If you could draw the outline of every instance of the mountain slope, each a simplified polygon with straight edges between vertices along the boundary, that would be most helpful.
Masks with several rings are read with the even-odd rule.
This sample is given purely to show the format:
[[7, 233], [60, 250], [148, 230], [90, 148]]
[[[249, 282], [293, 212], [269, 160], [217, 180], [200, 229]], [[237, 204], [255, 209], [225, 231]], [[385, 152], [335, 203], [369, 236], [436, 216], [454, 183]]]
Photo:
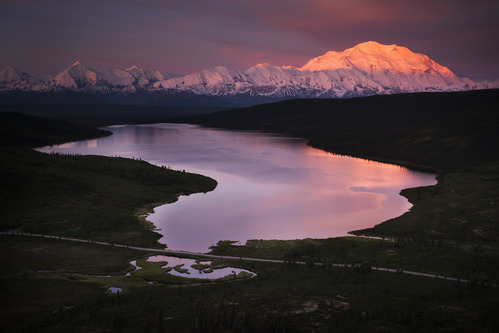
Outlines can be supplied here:
[[9, 66], [0, 71], [0, 90], [27, 90], [36, 91], [44, 88], [44, 83], [40, 80], [33, 77], [28, 74], [17, 69]]
[[346, 99], [305, 99], [293, 100], [201, 115], [186, 117], [178, 121], [206, 126], [242, 130], [259, 130], [272, 133], [281, 133], [309, 139], [309, 144], [328, 151], [345, 155], [358, 155], [380, 161], [389, 159], [400, 164], [404, 161], [409, 165], [423, 166], [448, 171], [497, 160], [499, 148], [499, 88], [490, 90], [436, 93], [399, 94]]
[[132, 100], [139, 104], [159, 104], [182, 105], [204, 103], [205, 97], [211, 99], [216, 103], [238, 106], [259, 104], [263, 101], [268, 102], [296, 98], [342, 98], [396, 93], [454, 91], [499, 88], [499, 82], [489, 83], [477, 83], [467, 78], [459, 77], [446, 67], [437, 63], [425, 55], [413, 52], [407, 48], [395, 45], [385, 45], [370, 41], [355, 46], [342, 52], [331, 51], [310, 60], [300, 68], [289, 66], [274, 66], [267, 64], [257, 64], [244, 71], [218, 66], [184, 76], [147, 69], [142, 69], [135, 66], [127, 69], [113, 69], [93, 70], [78, 62], [55, 76], [51, 82], [45, 83], [30, 77], [24, 73], [7, 68], [0, 72], [0, 90], [15, 95], [17, 91], [46, 93], [54, 97], [63, 92], [70, 98], [69, 93], [78, 95], [85, 94], [83, 98], [100, 102], [117, 101], [121, 103]]
[[371, 41], [340, 52], [331, 51], [319, 57], [312, 59], [300, 68], [286, 66], [280, 67], [263, 64], [256, 65], [243, 72], [222, 67], [217, 67], [180, 78], [156, 83], [153, 87], [181, 91], [191, 91], [197, 94], [220, 96], [230, 96], [244, 94], [256, 96], [272, 96], [277, 98], [292, 97], [346, 97], [407, 92], [442, 91], [452, 91], [489, 88], [494, 85], [473, 82], [469, 79], [459, 77], [446, 67], [435, 62], [426, 55], [415, 53], [406, 48], [395, 45], [384, 45]]
[[95, 138], [110, 135], [110, 132], [90, 127], [80, 125], [60, 120], [34, 117], [15, 112], [0, 112], [0, 147], [39, 147], [50, 144], [68, 142], [85, 138]]
[[390, 87], [394, 89], [419, 91], [428, 90], [462, 90], [465, 86], [474, 84], [470, 79], [460, 78], [446, 67], [440, 65], [425, 55], [412, 52], [407, 48], [394, 45], [384, 45], [371, 41], [340, 52], [331, 51], [319, 57], [312, 59], [299, 69], [303, 71], [317, 72], [322, 71], [329, 72], [343, 70], [356, 72], [369, 81], [374, 82], [383, 87]]
[[81, 62], [78, 61], [70, 67], [60, 73], [53, 78], [52, 82], [54, 85], [64, 87], [76, 89], [81, 89], [87, 87], [97, 86], [98, 80], [98, 73], [84, 66]]
[[49, 90], [54, 87], [62, 87], [77, 91], [82, 90], [134, 92], [138, 89], [145, 89], [157, 82], [162, 81], [180, 76], [175, 74], [167, 73], [163, 73], [159, 71], [148, 69], [141, 69], [136, 66], [126, 69], [105, 69], [98, 71], [89, 68], [78, 61], [71, 66], [54, 77], [51, 83], [47, 88]]

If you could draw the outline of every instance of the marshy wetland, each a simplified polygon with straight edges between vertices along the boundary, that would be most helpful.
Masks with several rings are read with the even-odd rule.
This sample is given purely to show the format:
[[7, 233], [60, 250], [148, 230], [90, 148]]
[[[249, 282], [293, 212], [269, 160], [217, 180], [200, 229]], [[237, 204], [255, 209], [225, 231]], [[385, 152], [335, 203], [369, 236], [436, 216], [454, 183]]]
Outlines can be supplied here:
[[[147, 277], [125, 275], [136, 268], [129, 262], [160, 254], [134, 250], [132, 246], [161, 248], [158, 236], [138, 215], [139, 210], [147, 211], [163, 203], [176, 201], [178, 194], [212, 191], [218, 185], [213, 179], [158, 167], [136, 159], [46, 154], [12, 145], [24, 138], [24, 146], [30, 147], [96, 137], [96, 133], [64, 122], [72, 137], [57, 137], [56, 130], [37, 130], [37, 124], [46, 129], [51, 121], [26, 118], [12, 122], [12, 115], [3, 118], [0, 124], [9, 134], [8, 144], [4, 139], [1, 150], [2, 229], [88, 239], [94, 242], [79, 243], [53, 238], [1, 235], [1, 322], [5, 331], [19, 332], [90, 331], [238, 331], [242, 332], [365, 331], [492, 331], [497, 328], [498, 290], [491, 285], [498, 283], [497, 205], [499, 201], [498, 176], [497, 91], [471, 93], [391, 96], [343, 101], [299, 101], [273, 105], [267, 120], [258, 110], [251, 114], [266, 124], [277, 124], [280, 128], [268, 129], [308, 138], [315, 145], [331, 151], [355, 152], [379, 160], [390, 160], [432, 170], [438, 174], [438, 185], [403, 190], [402, 194], [414, 205], [408, 213], [371, 228], [356, 233], [380, 237], [371, 239], [350, 237], [285, 240], [253, 240], [244, 246], [220, 241], [210, 252], [222, 256], [279, 259], [287, 263], [232, 260], [223, 259], [218, 263], [255, 272], [255, 277], [227, 283], [180, 280], [158, 281], [161, 263], [152, 263]], [[370, 267], [385, 267], [465, 278], [469, 283], [377, 271]], [[301, 118], [302, 103], [313, 105], [306, 123]], [[336, 109], [343, 112], [333, 122], [326, 113]], [[231, 120], [233, 128], [237, 119], [247, 126], [253, 124], [240, 115]], [[99, 245], [98, 241], [119, 244], [128, 244], [131, 248]], [[372, 116], [380, 113], [391, 122], [378, 123]], [[285, 109], [286, 121], [276, 122], [279, 117], [280, 107]], [[338, 263], [358, 263], [350, 268], [334, 267]], [[18, 133], [29, 124], [29, 139]], [[121, 293], [112, 294], [108, 287], [123, 288]], [[354, 122], [363, 135], [351, 129]], [[321, 120], [315, 129], [312, 120]], [[295, 261], [309, 263], [298, 266]]]

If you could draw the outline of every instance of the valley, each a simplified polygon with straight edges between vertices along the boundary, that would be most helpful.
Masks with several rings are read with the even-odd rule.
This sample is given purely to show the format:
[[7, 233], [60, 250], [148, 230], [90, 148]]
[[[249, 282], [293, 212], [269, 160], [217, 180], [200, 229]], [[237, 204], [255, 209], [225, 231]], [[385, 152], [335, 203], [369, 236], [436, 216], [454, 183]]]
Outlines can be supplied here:
[[8, 1], [0, 1], [0, 326], [0, 333], [137, 333], [259, 333], [496, 332], [499, 327], [499, 56], [499, 1], [323, 0], [291, 1], [137, 1]]
[[[140, 280], [124, 294], [106, 294], [105, 284], [75, 279], [78, 273], [122, 275], [130, 269], [129, 260], [144, 258], [145, 254], [134, 250], [93, 244], [74, 244], [63, 240], [1, 235], [2, 299], [7, 300], [1, 309], [2, 321], [10, 331], [81, 331], [85, 330], [148, 331], [327, 331], [333, 327], [339, 331], [447, 331], [493, 330], [497, 325], [498, 290], [490, 285], [498, 283], [497, 213], [498, 187], [497, 144], [497, 90], [471, 92], [383, 96], [345, 100], [300, 100], [187, 118], [170, 120], [236, 129], [249, 129], [283, 133], [309, 139], [309, 144], [333, 152], [365, 157], [380, 161], [389, 161], [421, 170], [431, 170], [439, 174], [437, 186], [408, 189], [402, 192], [414, 206], [408, 213], [370, 229], [353, 232], [382, 238], [347, 237], [282, 241], [270, 240], [253, 240], [242, 246], [222, 241], [210, 250], [213, 255], [285, 260], [287, 264], [232, 260], [223, 261], [257, 273], [257, 277], [232, 283], [159, 283], [151, 285]], [[2, 143], [2, 228], [49, 232], [58, 228], [54, 221], [64, 224], [70, 235], [83, 239], [151, 247], [158, 246], [154, 234], [133, 217], [136, 208], [174, 200], [178, 192], [213, 189], [215, 182], [203, 177], [172, 173], [172, 177], [183, 177], [184, 185], [172, 188], [163, 178], [164, 171], [137, 160], [84, 156], [47, 155]], [[383, 267], [465, 278], [467, 283], [376, 271], [370, 267]], [[54, 129], [49, 134], [34, 126], [29, 131], [35, 139], [26, 140], [26, 147], [66, 141], [66, 135], [58, 138]], [[103, 206], [95, 206], [96, 193], [106, 194]], [[61, 278], [52, 278], [39, 270], [54, 269]], [[81, 139], [107, 134], [82, 131]], [[333, 264], [358, 263], [356, 267], [340, 268]], [[109, 227], [122, 230], [110, 240]], [[97, 124], [100, 118], [77, 121]], [[45, 198], [57, 203], [58, 213]], [[30, 119], [30, 124], [49, 124]], [[308, 263], [297, 266], [293, 261]]]

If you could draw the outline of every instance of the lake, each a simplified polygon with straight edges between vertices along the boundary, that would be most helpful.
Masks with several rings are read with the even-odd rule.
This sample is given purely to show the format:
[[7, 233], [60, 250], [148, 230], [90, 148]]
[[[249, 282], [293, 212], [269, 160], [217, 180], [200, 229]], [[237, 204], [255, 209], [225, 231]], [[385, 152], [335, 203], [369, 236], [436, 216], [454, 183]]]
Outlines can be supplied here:
[[332, 154], [307, 146], [304, 139], [286, 137], [281, 135], [213, 129], [184, 124], [154, 124], [142, 125], [110, 126], [105, 129], [114, 132], [112, 136], [39, 149], [44, 152], [87, 154], [140, 158], [154, 164], [209, 176], [219, 183], [213, 192], [181, 196], [177, 202], [158, 207], [148, 218], [163, 236], [159, 242], [166, 244], [170, 249], [203, 252], [220, 240], [245, 241], [251, 239], [283, 239], [323, 238], [345, 236], [349, 231], [366, 228], [402, 214], [409, 210], [411, 204], [399, 194], [402, 189], [436, 184], [435, 175], [409, 170], [403, 167]]

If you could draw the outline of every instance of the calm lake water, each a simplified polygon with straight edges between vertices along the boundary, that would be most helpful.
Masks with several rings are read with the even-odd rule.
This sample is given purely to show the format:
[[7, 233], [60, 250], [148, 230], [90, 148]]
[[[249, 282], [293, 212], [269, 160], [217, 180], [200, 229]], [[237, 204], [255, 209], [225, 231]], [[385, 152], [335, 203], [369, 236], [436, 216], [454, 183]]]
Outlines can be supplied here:
[[249, 239], [285, 239], [326, 238], [346, 235], [350, 231], [369, 227], [402, 214], [412, 206], [400, 193], [401, 189], [436, 184], [435, 175], [412, 171], [402, 167], [360, 159], [330, 154], [307, 146], [305, 140], [269, 134], [210, 129], [187, 124], [154, 124], [150, 125], [114, 126], [105, 128], [113, 132], [112, 136], [94, 140], [83, 141], [39, 149], [44, 152], [76, 153], [140, 158], [154, 164], [206, 175], [217, 180], [219, 186], [212, 192], [181, 197], [176, 203], [160, 206], [148, 218], [160, 231], [163, 236], [160, 241], [171, 249], [206, 252], [210, 246], [221, 240], [230, 240], [244, 242]]
[[[165, 268], [171, 267], [172, 268], [168, 273], [177, 276], [190, 278], [213, 279], [217, 279], [229, 276], [236, 276], [243, 272], [248, 273], [247, 277], [251, 277], [256, 274], [240, 268], [228, 267], [205, 270], [197, 269], [192, 266], [198, 263], [206, 265], [211, 265], [213, 261], [199, 261], [192, 259], [180, 258], [162, 255], [150, 256], [146, 261], [151, 262], [163, 262], [166, 264], [160, 267]], [[174, 269], [178, 264], [186, 272], [180, 272]]]

